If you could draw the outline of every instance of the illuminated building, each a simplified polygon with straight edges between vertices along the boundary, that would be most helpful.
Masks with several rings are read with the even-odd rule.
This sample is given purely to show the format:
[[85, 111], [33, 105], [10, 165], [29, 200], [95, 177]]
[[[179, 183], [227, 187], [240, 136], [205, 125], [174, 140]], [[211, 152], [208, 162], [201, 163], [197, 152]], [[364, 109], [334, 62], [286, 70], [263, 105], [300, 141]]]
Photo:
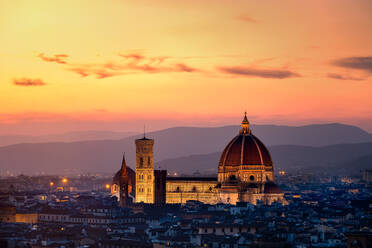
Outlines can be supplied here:
[[135, 196], [135, 173], [131, 168], [126, 165], [125, 156], [124, 154], [123, 156], [121, 168], [115, 175], [113, 179], [113, 182], [111, 186], [111, 194], [116, 196], [117, 197], [119, 201], [121, 206], [124, 206], [132, 202]]
[[283, 194], [280, 188], [274, 182], [274, 177], [273, 162], [270, 153], [263, 143], [255, 136], [252, 133], [249, 122], [245, 113], [239, 134], [231, 140], [223, 151], [220, 158], [218, 168], [218, 183], [216, 187], [218, 192], [218, 201], [225, 203], [236, 204], [236, 202], [250, 202], [254, 204], [259, 200], [267, 204], [270, 204], [275, 201], [284, 203]]
[[[144, 137], [135, 141], [136, 147], [136, 162], [135, 183], [133, 180], [131, 186], [135, 188], [135, 202], [152, 203], [158, 204], [163, 203], [165, 197], [165, 203], [185, 203], [190, 200], [199, 201], [208, 204], [226, 203], [231, 204], [235, 204], [238, 202], [250, 202], [255, 204], [259, 201], [269, 204], [275, 202], [286, 203], [283, 197], [283, 193], [279, 187], [274, 183], [274, 175], [273, 162], [270, 154], [268, 150], [265, 146], [257, 137], [252, 134], [249, 122], [245, 114], [239, 134], [228, 143], [221, 155], [218, 166], [218, 177], [166, 177], [166, 171], [154, 171], [153, 161], [154, 157], [153, 150], [154, 140]], [[113, 185], [114, 189], [120, 189], [120, 183], [115, 176]], [[112, 194], [118, 191], [112, 190]]]
[[149, 139], [144, 136], [142, 139], [138, 139], [135, 141], [136, 147], [136, 202], [154, 203], [154, 176], [153, 153], [153, 149], [154, 141], [153, 139]]

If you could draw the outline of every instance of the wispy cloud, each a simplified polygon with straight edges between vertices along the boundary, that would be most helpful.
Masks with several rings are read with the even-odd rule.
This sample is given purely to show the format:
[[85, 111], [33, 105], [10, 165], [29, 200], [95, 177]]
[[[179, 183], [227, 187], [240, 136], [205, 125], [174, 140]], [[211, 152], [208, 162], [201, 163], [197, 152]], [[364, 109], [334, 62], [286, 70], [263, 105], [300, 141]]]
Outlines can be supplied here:
[[120, 54], [118, 55], [124, 58], [129, 59], [142, 60], [146, 58], [141, 54], [139, 53], [131, 53], [129, 54]]
[[242, 14], [236, 17], [236, 19], [237, 19], [244, 22], [253, 23], [257, 23], [258, 21], [247, 14]]
[[127, 54], [119, 54], [123, 59], [119, 61], [113, 61], [100, 64], [91, 64], [69, 65], [68, 70], [76, 73], [83, 77], [94, 76], [99, 79], [115, 76], [140, 72], [145, 73], [155, 73], [178, 72], [186, 72], [191, 73], [201, 71], [197, 69], [183, 63], [167, 63], [167, 60], [171, 57], [165, 56], [147, 57], [140, 53], [131, 53]]
[[329, 73], [328, 72], [327, 77], [334, 79], [343, 80], [349, 80], [360, 81], [365, 79], [363, 78], [355, 77], [347, 75], [344, 75], [336, 73]]
[[178, 68], [178, 71], [183, 72], [193, 72], [198, 71], [198, 69], [190, 67], [184, 64], [178, 64], [177, 63], [176, 68]]
[[254, 67], [234, 66], [232, 67], [218, 67], [217, 69], [221, 72], [223, 73], [235, 75], [249, 77], [258, 77], [262, 78], [279, 79], [298, 77], [301, 77], [301, 75], [295, 72], [285, 69], [267, 69]]
[[22, 78], [18, 79], [14, 79], [13, 82], [14, 85], [27, 87], [32, 86], [42, 86], [46, 85], [46, 83], [42, 81], [44, 80], [38, 79], [25, 78]]
[[351, 57], [341, 58], [333, 61], [332, 64], [336, 66], [350, 69], [361, 70], [368, 73], [372, 73], [372, 56], [367, 56], [369, 57]]
[[41, 53], [37, 56], [40, 58], [44, 61], [49, 62], [53, 62], [61, 64], [66, 64], [65, 58], [70, 57], [66, 54], [57, 54], [50, 57], [46, 56], [42, 53]]

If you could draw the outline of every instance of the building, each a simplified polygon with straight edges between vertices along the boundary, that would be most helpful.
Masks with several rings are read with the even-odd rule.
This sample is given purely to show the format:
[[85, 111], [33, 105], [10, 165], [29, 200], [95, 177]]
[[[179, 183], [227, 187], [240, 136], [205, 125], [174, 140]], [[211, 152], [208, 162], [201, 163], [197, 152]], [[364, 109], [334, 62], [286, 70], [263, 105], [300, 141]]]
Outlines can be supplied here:
[[274, 177], [273, 162], [270, 153], [263, 143], [255, 136], [252, 133], [249, 122], [245, 113], [244, 119], [241, 124], [241, 129], [238, 135], [231, 140], [223, 151], [220, 158], [218, 168], [218, 183], [216, 187], [218, 192], [218, 202], [235, 204], [238, 202], [248, 202], [255, 203], [259, 200], [267, 204], [270, 204], [275, 201], [284, 203], [283, 194], [280, 188], [274, 182]]
[[135, 141], [136, 147], [136, 202], [150, 203], [154, 203], [154, 175], [153, 152], [154, 139], [149, 139], [144, 136], [142, 139], [138, 139]]
[[[183, 204], [190, 200], [195, 201], [199, 201], [208, 204], [215, 204], [220, 203], [235, 204], [238, 202], [249, 202], [255, 204], [259, 201], [269, 204], [276, 202], [285, 204], [282, 190], [274, 183], [274, 168], [272, 159], [268, 150], [265, 146], [257, 137], [253, 135], [250, 128], [250, 124], [245, 113], [239, 133], [226, 146], [221, 155], [218, 166], [218, 177], [166, 177], [166, 171], [156, 171], [153, 164], [154, 156], [153, 152], [154, 140], [144, 137], [135, 141], [136, 147], [136, 164], [135, 181], [132, 181], [132, 187], [135, 187], [135, 202], [163, 204], [165, 197], [165, 203], [176, 204]], [[125, 179], [121, 182], [114, 177], [113, 189], [123, 188], [120, 184], [125, 184]], [[120, 173], [125, 176], [125, 171]]]
[[120, 206], [125, 206], [133, 202], [133, 199], [135, 199], [136, 192], [135, 181], [136, 177], [136, 173], [129, 167], [126, 165], [125, 156], [124, 154], [123, 157], [121, 168], [115, 175], [113, 179], [113, 182], [111, 186], [111, 194], [117, 197], [120, 203]]

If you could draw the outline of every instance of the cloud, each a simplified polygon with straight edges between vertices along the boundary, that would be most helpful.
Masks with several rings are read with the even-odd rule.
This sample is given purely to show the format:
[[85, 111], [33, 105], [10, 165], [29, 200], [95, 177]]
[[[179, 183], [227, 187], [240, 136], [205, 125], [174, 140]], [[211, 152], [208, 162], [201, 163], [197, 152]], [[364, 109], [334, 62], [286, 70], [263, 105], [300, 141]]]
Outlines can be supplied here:
[[118, 61], [113, 61], [100, 64], [92, 64], [70, 65], [69, 66], [68, 70], [76, 73], [83, 77], [94, 76], [98, 79], [127, 74], [143, 72], [144, 73], [156, 73], [179, 72], [198, 72], [199, 70], [188, 65], [181, 63], [176, 63], [174, 64], [167, 61], [170, 57], [166, 56], [151, 57], [147, 57], [139, 53], [130, 53], [128, 54], [119, 54], [120, 57], [124, 58], [124, 60]]
[[55, 62], [60, 64], [64, 64], [68, 63], [63, 59], [69, 57], [67, 54], [57, 54], [51, 57], [48, 57], [46, 56], [42, 53], [41, 53], [37, 56], [40, 58], [44, 61], [49, 62]]
[[363, 78], [359, 78], [347, 75], [345, 75], [334, 73], [329, 73], [328, 72], [327, 77], [340, 80], [351, 80], [360, 81], [365, 79]]
[[43, 86], [47, 84], [40, 79], [21, 78], [19, 79], [15, 79], [13, 80], [13, 84], [19, 86], [26, 86], [24, 87], [33, 86]]
[[120, 56], [127, 59], [142, 60], [145, 58], [142, 54], [138, 53], [132, 53], [130, 54], [119, 54], [119, 56]]
[[87, 69], [79, 67], [75, 67], [77, 68], [71, 68], [67, 69], [78, 74], [83, 77], [85, 77], [91, 74], [87, 72]]
[[105, 65], [93, 67], [88, 65], [89, 66], [82, 65], [78, 67], [67, 68], [69, 69], [67, 70], [74, 72], [78, 74], [82, 77], [85, 77], [93, 75], [96, 76], [97, 79], [101, 79], [118, 75], [121, 75], [122, 73], [115, 71], [113, 71], [107, 70]]
[[69, 57], [67, 54], [57, 54], [50, 57], [46, 56], [42, 53], [37, 56], [43, 60], [43, 61], [59, 63], [60, 64], [64, 64], [66, 70], [73, 72], [83, 77], [94, 76], [98, 79], [106, 78], [121, 75], [137, 73], [156, 73], [179, 72], [199, 72], [199, 70], [183, 63], [172, 63], [168, 60], [172, 57], [166, 56], [161, 56], [149, 57], [142, 54], [144, 53], [137, 51], [132, 51], [130, 52], [117, 54], [122, 58], [112, 61], [97, 63], [92, 63], [74, 64], [63, 59]]
[[340, 67], [351, 69], [360, 70], [364, 71], [368, 73], [372, 73], [372, 56], [368, 56], [370, 57], [349, 57], [338, 59], [332, 62], [333, 65]]
[[177, 64], [176, 67], [180, 70], [178, 71], [187, 72], [194, 72], [199, 70], [195, 68], [192, 68], [184, 64]]
[[246, 14], [242, 14], [238, 16], [237, 15], [237, 19], [244, 22], [253, 23], [257, 23], [257, 20], [253, 18]]
[[263, 78], [280, 79], [296, 77], [301, 77], [301, 75], [295, 72], [289, 70], [283, 69], [265, 69], [253, 67], [246, 67], [236, 66], [234, 67], [218, 67], [217, 69], [223, 73], [224, 73], [243, 76], [250, 77], [259, 77]]

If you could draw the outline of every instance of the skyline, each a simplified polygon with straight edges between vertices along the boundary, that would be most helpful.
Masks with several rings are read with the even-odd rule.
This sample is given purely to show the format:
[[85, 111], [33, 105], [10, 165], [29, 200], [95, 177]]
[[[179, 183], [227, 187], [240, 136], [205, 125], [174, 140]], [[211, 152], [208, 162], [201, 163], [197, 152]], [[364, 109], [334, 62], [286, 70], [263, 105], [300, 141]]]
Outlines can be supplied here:
[[367, 131], [372, 132], [371, 94], [372, 90], [372, 33], [372, 3], [367, 1], [316, 1], [308, 2], [284, 1], [280, 2], [240, 1], [227, 5], [222, 1], [171, 1], [167, 0], [126, 2], [113, 0], [104, 2], [90, 1], [75, 2], [19, 1], [5, 2], [0, 10], [0, 28], [3, 37], [0, 51], [0, 134], [45, 134], [84, 130], [142, 131], [144, 123], [151, 131], [174, 126], [219, 126], [239, 123], [242, 112], [247, 111], [251, 124], [303, 125], [307, 124], [337, 122], [359, 126]]

